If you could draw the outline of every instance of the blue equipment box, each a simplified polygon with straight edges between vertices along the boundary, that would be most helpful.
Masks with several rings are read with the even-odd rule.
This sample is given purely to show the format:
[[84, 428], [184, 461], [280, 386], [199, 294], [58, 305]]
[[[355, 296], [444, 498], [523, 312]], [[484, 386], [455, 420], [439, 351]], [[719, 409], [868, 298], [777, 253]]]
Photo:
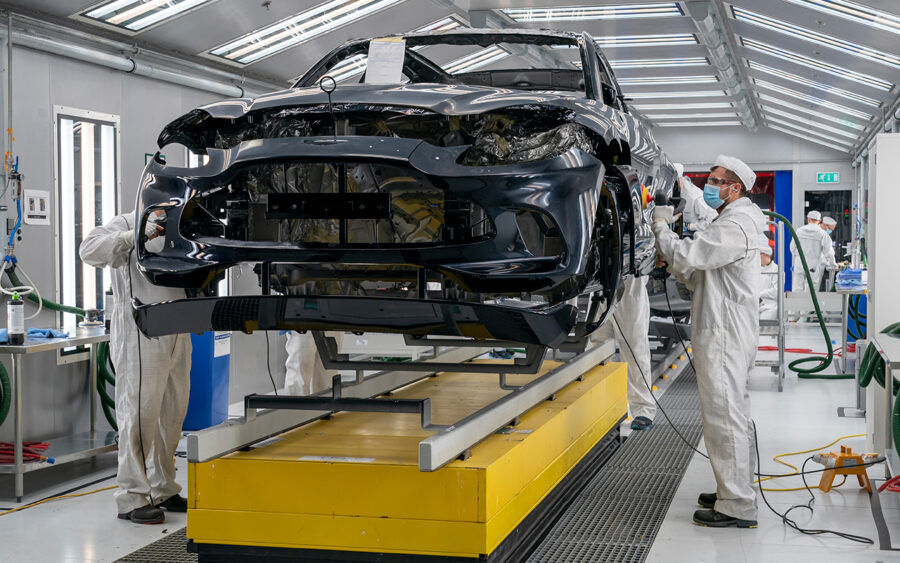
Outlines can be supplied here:
[[228, 409], [231, 332], [210, 332], [200, 334], [191, 334], [192, 353], [190, 398], [187, 413], [183, 425], [183, 430], [199, 430], [222, 423], [227, 418]]

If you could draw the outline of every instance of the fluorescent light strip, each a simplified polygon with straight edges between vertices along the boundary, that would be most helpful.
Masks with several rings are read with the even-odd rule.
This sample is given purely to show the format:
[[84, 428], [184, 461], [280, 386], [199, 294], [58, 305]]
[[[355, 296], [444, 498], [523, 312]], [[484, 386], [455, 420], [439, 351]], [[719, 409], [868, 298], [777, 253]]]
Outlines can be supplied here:
[[326, 74], [332, 77], [336, 82], [340, 82], [361, 74], [367, 69], [367, 55], [363, 54], [357, 54], [352, 57], [345, 59], [330, 69]]
[[889, 82], [873, 76], [857, 72], [841, 67], [833, 65], [792, 52], [744, 37], [741, 37], [743, 45], [749, 49], [776, 57], [782, 60], [787, 60], [796, 64], [820, 71], [874, 88], [885, 91], [890, 91], [893, 85]]
[[784, 1], [861, 24], [894, 33], [900, 34], [900, 16], [844, 0], [784, 0]]
[[510, 53], [501, 47], [494, 45], [456, 60], [443, 66], [444, 70], [451, 74], [457, 74], [471, 71], [491, 63], [509, 56]]
[[101, 5], [82, 14], [85, 17], [133, 31], [139, 31], [165, 20], [173, 18], [186, 11], [211, 1], [212, 0], [116, 0]]
[[771, 83], [761, 79], [754, 79], [755, 84], [760, 87], [770, 90], [798, 99], [802, 100], [865, 120], [870, 120], [874, 117], [870, 114], [813, 96]]
[[811, 120], [764, 104], [761, 104], [762, 108], [767, 114], [771, 114], [786, 118], [839, 135], [853, 139], [854, 141], [858, 139], [858, 134], [856, 134]]
[[533, 8], [505, 9], [501, 10], [505, 15], [519, 22], [583, 21], [634, 18], [671, 17], [684, 15], [676, 3], [661, 3], [618, 5], [599, 7], [577, 6], [553, 8]]
[[657, 92], [632, 92], [626, 93], [626, 98], [631, 98], [635, 100], [642, 99], [659, 99], [682, 98], [707, 97], [716, 97], [727, 96], [723, 90], [703, 90], [705, 91]]
[[817, 131], [780, 119], [767, 115], [766, 120], [771, 123], [775, 123], [783, 126], [797, 130], [804, 134], [813, 135], [840, 145], [845, 145], [850, 148], [854, 143], [845, 139], [839, 139]]
[[375, 13], [403, 2], [404, 0], [332, 0], [270, 25], [210, 50], [210, 54], [244, 64], [248, 64], [280, 52]]
[[619, 84], [623, 86], [632, 85], [665, 85], [688, 84], [713, 83], [718, 82], [717, 76], [712, 75], [699, 75], [695, 76], [656, 77], [642, 77], [618, 78]]
[[678, 110], [683, 109], [687, 110], [702, 109], [730, 109], [734, 106], [728, 102], [709, 102], [707, 103], [674, 103], [652, 104], [636, 104], [632, 106], [638, 111], [644, 112], [648, 110]]
[[[692, 34], [659, 34], [655, 35], [644, 35], [613, 37], [595, 38], [595, 43], [600, 47], [606, 49], [621, 47], [667, 46], [698, 44], [696, 37]], [[562, 47], [569, 48], [567, 45]]]
[[715, 118], [737, 118], [737, 115], [733, 112], [716, 112], [712, 113], [685, 113], [663, 114], [644, 114], [645, 118], [652, 120], [679, 119], [692, 119]]
[[743, 124], [739, 121], [735, 120], [733, 121], [730, 120], [726, 121], [693, 122], [662, 122], [654, 125], [661, 127], [694, 127], [717, 126], [739, 126]]
[[784, 22], [734, 6], [732, 6], [733, 15], [736, 20], [744, 22], [816, 44], [827, 47], [868, 60], [878, 62], [894, 68], [900, 68], [900, 57], [895, 55], [862, 45], [846, 41], [805, 28]]
[[833, 119], [840, 124], [859, 131], [865, 130], [867, 126], [842, 118], [825, 115], [820, 112], [795, 104], [767, 94], [759, 93], [759, 98], [763, 101], [776, 104], [793, 110], [801, 112], [813, 117], [827, 117]]
[[454, 16], [443, 18], [430, 23], [422, 27], [415, 29], [413, 33], [431, 32], [440, 31], [446, 31], [463, 27], [468, 27], [468, 25]]
[[710, 64], [707, 58], [703, 57], [688, 57], [690, 58], [648, 59], [613, 60], [609, 61], [610, 66], [614, 69], [647, 68], [678, 67], [689, 66], [706, 66]]
[[768, 124], [767, 126], [771, 129], [818, 144], [822, 145], [841, 152], [849, 152], [849, 147], [844, 147], [836, 146], [830, 143], [825, 142], [791, 130], [780, 127], [776, 125]]
[[748, 59], [748, 63], [751, 69], [775, 76], [846, 98], [875, 107], [879, 107], [883, 104], [878, 100], [859, 94], [808, 79], [792, 73], [764, 65]]

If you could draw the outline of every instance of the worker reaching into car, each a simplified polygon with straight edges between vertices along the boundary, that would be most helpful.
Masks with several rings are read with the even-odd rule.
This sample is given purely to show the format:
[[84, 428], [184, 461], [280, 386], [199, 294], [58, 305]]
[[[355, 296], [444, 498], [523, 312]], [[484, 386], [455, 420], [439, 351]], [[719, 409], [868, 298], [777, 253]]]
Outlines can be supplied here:
[[[164, 523], [165, 517], [162, 508], [174, 512], [187, 512], [187, 501], [180, 495], [181, 487], [175, 480], [174, 455], [188, 406], [191, 362], [191, 341], [188, 333], [150, 339], [140, 334], [132, 314], [132, 297], [144, 302], [158, 302], [185, 298], [185, 290], [154, 285], [138, 272], [135, 254], [135, 212], [116, 216], [105, 225], [95, 227], [83, 240], [78, 253], [84, 262], [97, 268], [111, 268], [114, 301], [112, 307], [110, 337], [112, 360], [116, 368], [115, 412], [119, 432], [117, 486], [114, 496], [120, 518], [143, 524]], [[150, 214], [143, 231], [148, 252], [161, 250], [165, 241], [164, 228], [158, 223], [162, 210]]]
[[705, 203], [703, 197], [703, 191], [698, 188], [689, 178], [683, 175], [683, 165], [678, 163], [674, 163], [677, 172], [681, 196], [685, 203], [683, 213], [684, 224], [686, 230], [692, 233], [700, 231], [710, 224], [717, 216], [716, 212]]
[[709, 226], [691, 238], [681, 238], [667, 226], [675, 220], [673, 206], [657, 206], [652, 213], [652, 226], [658, 251], [668, 264], [669, 270], [693, 292], [692, 313], [692, 339], [705, 443], [717, 484], [716, 493], [701, 494], [698, 501], [705, 509], [694, 512], [693, 522], [701, 526], [753, 528], [757, 526], [757, 500], [752, 486], [755, 470], [755, 443], [747, 384], [757, 351], [759, 327], [759, 290], [760, 264], [758, 240], [766, 224], [764, 215], [748, 196], [757, 177], [750, 167], [735, 157], [720, 155], [715, 162], [704, 190], [704, 199], [719, 215]]

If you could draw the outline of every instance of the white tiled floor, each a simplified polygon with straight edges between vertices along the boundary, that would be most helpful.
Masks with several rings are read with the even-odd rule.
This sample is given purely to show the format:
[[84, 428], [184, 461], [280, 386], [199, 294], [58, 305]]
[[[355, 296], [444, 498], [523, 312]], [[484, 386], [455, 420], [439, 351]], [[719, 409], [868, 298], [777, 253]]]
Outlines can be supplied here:
[[[715, 491], [714, 481], [708, 461], [695, 454], [661, 528], [647, 562], [745, 561], [750, 562], [788, 561], [835, 561], [850, 562], [900, 561], [900, 552], [880, 551], [868, 495], [853, 480], [827, 494], [815, 490], [815, 513], [795, 510], [792, 514], [800, 526], [838, 530], [869, 537], [875, 540], [876, 546], [857, 544], [831, 535], [817, 536], [803, 535], [788, 528], [759, 500], [759, 528], [750, 530], [700, 528], [692, 524], [692, 514], [698, 508], [696, 501], [698, 493]], [[820, 447], [841, 436], [865, 433], [865, 419], [838, 418], [836, 407], [853, 405], [855, 395], [852, 381], [802, 380], [791, 374], [787, 376], [784, 392], [778, 393], [774, 377], [766, 368], [757, 368], [750, 380], [753, 416], [757, 425], [763, 473], [784, 473], [789, 469], [771, 460], [776, 454]], [[821, 334], [815, 328], [792, 325], [789, 330], [787, 346], [824, 350]], [[900, 545], [900, 502], [897, 494], [885, 493], [880, 496], [886, 522], [894, 536], [894, 546]], [[805, 491], [793, 492], [767, 492], [767, 498], [776, 510], [783, 512], [792, 505], [806, 502], [808, 495]], [[766, 487], [794, 487], [803, 485], [798, 477], [768, 481]], [[858, 451], [865, 451], [864, 437], [840, 441]], [[870, 479], [883, 479], [883, 465], [869, 468]], [[798, 455], [785, 460], [799, 465], [808, 456]], [[809, 484], [818, 483], [818, 475], [812, 475]], [[806, 469], [820, 468], [810, 461]], [[837, 444], [826, 450], [839, 449]]]
[[[652, 562], [765, 562], [780, 561], [851, 562], [900, 561], [900, 552], [887, 552], [828, 536], [805, 536], [790, 530], [760, 502], [758, 530], [716, 530], [696, 527], [690, 522], [698, 493], [714, 490], [713, 477], [707, 460], [694, 456], [648, 558]], [[169, 514], [163, 526], [140, 526], [116, 519], [111, 490], [92, 495], [55, 501], [0, 517], [0, 562], [86, 562], [115, 560], [184, 526], [185, 515]], [[845, 381], [800, 380], [789, 375], [784, 392], [778, 393], [773, 374], [760, 368], [751, 377], [753, 412], [758, 428], [763, 471], [778, 474], [787, 469], [770, 460], [777, 453], [821, 447], [839, 436], [865, 432], [864, 419], [837, 418], [835, 408], [853, 404], [853, 382]], [[815, 514], [796, 513], [800, 525], [838, 529], [878, 539], [867, 495], [861, 492], [853, 481], [827, 494], [816, 492]], [[109, 457], [81, 468], [78, 479], [41, 483], [40, 471], [25, 477], [31, 493], [25, 500], [30, 502], [115, 472], [115, 459]], [[900, 495], [887, 493], [881, 495], [885, 519], [895, 537], [895, 546], [900, 544]], [[788, 346], [822, 349], [821, 337], [810, 327], [792, 327]], [[779, 512], [806, 499], [805, 492], [771, 492], [768, 497]], [[5, 477], [0, 480], [0, 507], [14, 506], [8, 498], [10, 482]], [[865, 450], [862, 437], [843, 442], [856, 449]], [[799, 486], [799, 478], [789, 478], [770, 486]], [[176, 461], [182, 485], [186, 476], [185, 459]], [[880, 466], [870, 470], [870, 476], [880, 479], [884, 473]], [[111, 479], [84, 490], [114, 484]], [[805, 456], [796, 456], [788, 461], [802, 462]]]

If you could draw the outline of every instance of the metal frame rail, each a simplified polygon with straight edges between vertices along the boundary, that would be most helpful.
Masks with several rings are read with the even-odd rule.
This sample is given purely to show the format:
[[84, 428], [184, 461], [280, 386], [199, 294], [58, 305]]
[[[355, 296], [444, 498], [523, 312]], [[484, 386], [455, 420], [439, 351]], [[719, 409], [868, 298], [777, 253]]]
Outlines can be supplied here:
[[[767, 327], [773, 327], [777, 329], [775, 334], [778, 351], [778, 360], [755, 360], [755, 366], [768, 367], [776, 374], [779, 392], [783, 391], [785, 376], [785, 347], [786, 335], [785, 318], [786, 314], [785, 307], [785, 294], [784, 290], [785, 284], [784, 243], [784, 225], [779, 221], [768, 221], [767, 223], [776, 227], [776, 239], [775, 243], [777, 258], [777, 274], [762, 274], [766, 275], [778, 275], [777, 290], [777, 316], [775, 320], [760, 320], [760, 328]], [[768, 332], [764, 334], [771, 336]]]

